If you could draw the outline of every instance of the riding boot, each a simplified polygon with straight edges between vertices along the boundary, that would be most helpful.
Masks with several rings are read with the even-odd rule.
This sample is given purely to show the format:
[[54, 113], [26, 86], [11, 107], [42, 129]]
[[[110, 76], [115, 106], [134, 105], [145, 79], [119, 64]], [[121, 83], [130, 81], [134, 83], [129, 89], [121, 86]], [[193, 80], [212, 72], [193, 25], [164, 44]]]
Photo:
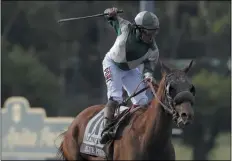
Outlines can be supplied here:
[[112, 138], [112, 137], [108, 131], [107, 129], [112, 122], [114, 117], [115, 109], [117, 108], [118, 104], [119, 103], [110, 99], [106, 105], [105, 109], [104, 110], [104, 118], [103, 127], [104, 125], [103, 130], [101, 136], [100, 142], [101, 144], [105, 144], [108, 140]]

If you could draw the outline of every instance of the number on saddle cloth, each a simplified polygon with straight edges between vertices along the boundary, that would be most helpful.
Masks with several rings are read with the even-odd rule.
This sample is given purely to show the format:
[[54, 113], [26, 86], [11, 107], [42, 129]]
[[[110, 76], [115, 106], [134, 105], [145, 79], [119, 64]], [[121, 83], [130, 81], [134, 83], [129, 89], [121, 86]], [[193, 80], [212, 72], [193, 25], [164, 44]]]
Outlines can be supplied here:
[[[104, 109], [103, 109], [96, 115], [91, 119], [89, 121], [86, 127], [84, 135], [83, 142], [80, 149], [81, 153], [89, 154], [95, 156], [105, 157], [106, 155], [103, 150], [104, 144], [102, 144], [100, 143], [101, 135], [103, 128], [104, 113]], [[124, 120], [124, 116], [128, 114], [127, 112], [129, 108], [129, 107], [124, 106], [120, 106], [119, 110], [119, 114], [115, 113], [115, 115], [117, 118], [112, 126], [108, 127], [110, 128], [108, 131], [113, 133], [113, 135], [117, 133], [118, 128], [123, 120]]]

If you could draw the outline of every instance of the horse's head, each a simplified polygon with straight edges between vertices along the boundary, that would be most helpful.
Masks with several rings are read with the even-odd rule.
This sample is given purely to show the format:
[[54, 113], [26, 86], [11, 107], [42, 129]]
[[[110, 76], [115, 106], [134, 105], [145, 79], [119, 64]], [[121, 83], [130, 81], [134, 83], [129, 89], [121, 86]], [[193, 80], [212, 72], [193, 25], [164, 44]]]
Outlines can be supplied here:
[[164, 95], [163, 102], [165, 105], [173, 111], [173, 119], [177, 125], [177, 126], [182, 127], [183, 127], [188, 124], [192, 123], [194, 115], [193, 107], [195, 96], [195, 88], [194, 86], [189, 79], [188, 80], [187, 74], [192, 65], [193, 61], [191, 61], [189, 65], [183, 69], [181, 70], [175, 69], [171, 69], [161, 62], [161, 67], [162, 77]]

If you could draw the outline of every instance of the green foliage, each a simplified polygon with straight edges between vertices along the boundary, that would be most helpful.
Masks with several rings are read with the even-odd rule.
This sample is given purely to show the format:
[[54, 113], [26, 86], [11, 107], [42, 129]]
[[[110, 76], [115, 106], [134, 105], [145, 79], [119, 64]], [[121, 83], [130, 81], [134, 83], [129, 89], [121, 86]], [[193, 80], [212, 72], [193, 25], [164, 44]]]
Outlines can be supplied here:
[[5, 92], [4, 90], [10, 90], [12, 95], [18, 95], [23, 96], [29, 99], [32, 104], [39, 105], [45, 105], [45, 107], [50, 106], [49, 108], [56, 106], [59, 100], [60, 86], [57, 77], [52, 73], [48, 70], [46, 66], [40, 63], [36, 57], [36, 53], [33, 48], [27, 51], [18, 45], [14, 45], [11, 50], [7, 51], [3, 53], [4, 60], [2, 64], [2, 84], [9, 88], [7, 89], [3, 87], [3, 93]]
[[231, 78], [229, 77], [222, 76], [216, 73], [207, 72], [206, 70], [203, 70], [193, 77], [193, 82], [196, 88], [197, 93], [196, 96], [196, 109], [201, 112], [206, 113], [204, 112], [210, 113], [215, 112], [216, 109], [217, 111], [217, 108], [226, 108], [230, 107], [230, 86]]
[[[211, 28], [212, 32], [217, 33], [222, 33], [225, 28], [226, 25], [230, 25], [231, 14], [230, 11], [230, 5], [231, 5], [229, 1], [220, 2], [218, 1], [213, 1], [209, 3], [209, 19], [211, 20], [212, 24]], [[221, 7], [218, 7], [219, 6]]]
[[[230, 160], [231, 155], [230, 154], [230, 150], [231, 144], [230, 146], [231, 133], [229, 132], [227, 133], [221, 133], [217, 136], [216, 141], [217, 144], [216, 145], [211, 151], [208, 156], [208, 160]], [[184, 145], [177, 139], [173, 139], [172, 142], [173, 142], [176, 154], [176, 160], [193, 160], [192, 155], [193, 148], [190, 146]]]
[[230, 25], [230, 15], [224, 15], [224, 16], [220, 18], [216, 21], [213, 23], [212, 28], [212, 32], [215, 33], [223, 33], [226, 26], [229, 25]]
[[192, 126], [185, 128], [182, 140], [184, 144], [193, 147], [193, 159], [197, 160], [198, 159], [205, 159], [210, 156], [211, 150], [215, 147], [216, 143], [216, 139], [220, 132], [230, 130], [230, 125], [228, 124], [230, 121], [230, 98], [231, 100], [230, 91], [230, 85], [231, 79], [229, 76], [225, 76], [215, 72], [210, 72], [204, 69], [202, 69], [199, 73], [195, 74], [192, 79], [194, 85], [196, 89], [196, 102], [194, 106], [195, 112], [195, 118]]

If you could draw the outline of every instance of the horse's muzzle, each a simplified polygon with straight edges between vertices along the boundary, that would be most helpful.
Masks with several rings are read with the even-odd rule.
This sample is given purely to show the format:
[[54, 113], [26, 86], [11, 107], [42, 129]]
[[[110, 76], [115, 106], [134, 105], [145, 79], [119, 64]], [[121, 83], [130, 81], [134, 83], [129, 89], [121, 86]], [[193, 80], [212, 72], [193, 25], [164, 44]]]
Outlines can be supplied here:
[[174, 99], [175, 105], [176, 103], [175, 110], [176, 110], [178, 114], [177, 123], [176, 121], [178, 127], [183, 128], [187, 125], [192, 123], [193, 121], [194, 116], [194, 112], [192, 106], [194, 104], [195, 100], [195, 98], [191, 92], [187, 91], [184, 91], [177, 94]]
[[182, 128], [187, 125], [192, 123], [194, 119], [194, 112], [192, 106], [190, 102], [184, 102], [180, 104], [175, 106], [175, 109], [177, 113], [177, 116], [176, 123], [178, 127]]

